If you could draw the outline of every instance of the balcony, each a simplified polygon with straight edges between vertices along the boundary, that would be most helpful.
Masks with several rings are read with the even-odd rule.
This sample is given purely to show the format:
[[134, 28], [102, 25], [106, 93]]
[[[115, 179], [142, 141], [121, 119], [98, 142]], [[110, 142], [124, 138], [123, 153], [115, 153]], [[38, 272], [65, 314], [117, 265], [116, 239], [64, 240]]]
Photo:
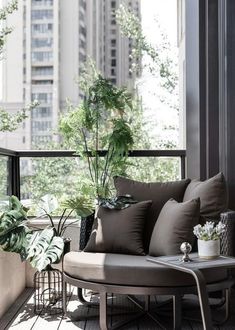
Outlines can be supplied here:
[[[26, 263], [22, 263], [17, 255], [13, 253], [0, 252], [0, 271], [1, 285], [0, 312], [2, 316], [0, 321], [1, 329], [38, 329], [44, 327], [62, 329], [78, 328], [82, 329], [99, 328], [98, 311], [93, 307], [89, 308], [78, 302], [77, 297], [76, 288], [71, 289], [68, 307], [71, 316], [75, 318], [82, 315], [85, 317], [79, 321], [72, 321], [67, 318], [65, 319], [57, 315], [35, 315], [33, 311], [34, 306], [33, 293], [33, 276], [34, 272], [30, 266]], [[4, 170], [4, 175], [0, 184], [2, 194], [21, 196], [26, 194], [24, 185], [32, 189], [27, 181], [27, 175], [31, 178], [38, 175], [37, 171], [25, 171], [26, 166], [38, 160], [44, 161], [48, 166], [48, 161], [63, 159], [78, 163], [73, 151], [47, 150], [49, 151], [15, 151], [4, 149], [0, 149], [0, 165]], [[141, 161], [148, 160], [151, 165], [163, 161], [167, 164], [173, 163], [176, 169], [175, 173], [176, 177], [168, 177], [168, 180], [174, 180], [186, 178], [186, 150], [135, 150], [129, 153], [130, 159], [138, 160], [138, 163], [141, 168]], [[111, 295], [107, 302], [113, 316], [108, 317], [111, 324], [124, 319], [126, 314], [135, 310], [133, 303], [126, 296], [120, 295]], [[200, 318], [200, 311], [197, 299], [191, 295], [184, 297], [184, 304], [187, 311], [184, 311], [189, 319], [184, 319], [182, 325], [182, 329], [193, 328], [202, 328], [198, 322], [190, 319]], [[173, 321], [171, 312], [172, 308], [172, 304], [167, 304], [168, 297], [162, 296], [153, 297], [150, 305], [154, 308], [156, 304], [166, 305], [167, 308], [159, 311], [159, 317], [170, 330]], [[159, 329], [153, 321], [148, 318], [144, 318], [127, 326], [126, 329]], [[72, 250], [78, 250], [78, 240], [80, 229], [80, 225], [71, 227], [67, 235], [73, 238]], [[145, 178], [150, 181], [155, 179], [149, 177], [149, 172], [144, 162], [141, 174], [141, 179]], [[91, 294], [88, 291], [86, 299], [98, 302], [98, 296], [95, 292]], [[229, 329], [235, 321], [235, 315], [226, 323], [226, 327], [221, 326], [220, 329]], [[43, 219], [38, 221], [37, 225], [43, 227], [49, 224]], [[71, 182], [70, 187], [75, 178], [69, 178], [71, 174], [70, 172], [65, 182]], [[212, 298], [214, 304], [218, 303], [219, 298]], [[224, 306], [221, 306], [220, 313], [224, 312]], [[90, 314], [94, 314], [94, 318], [90, 319]], [[14, 280], [17, 272], [17, 282]], [[231, 308], [235, 308], [234, 304]], [[121, 306], [121, 313], [119, 309]]]

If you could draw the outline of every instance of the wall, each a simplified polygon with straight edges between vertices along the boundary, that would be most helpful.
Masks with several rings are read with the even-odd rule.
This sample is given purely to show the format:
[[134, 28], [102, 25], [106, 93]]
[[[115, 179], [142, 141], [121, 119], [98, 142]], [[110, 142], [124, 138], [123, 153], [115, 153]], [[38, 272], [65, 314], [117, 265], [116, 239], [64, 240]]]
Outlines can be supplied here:
[[25, 287], [25, 263], [22, 263], [18, 254], [7, 252], [2, 252], [1, 250], [0, 255], [0, 318], [15, 301], [17, 297], [21, 294]]

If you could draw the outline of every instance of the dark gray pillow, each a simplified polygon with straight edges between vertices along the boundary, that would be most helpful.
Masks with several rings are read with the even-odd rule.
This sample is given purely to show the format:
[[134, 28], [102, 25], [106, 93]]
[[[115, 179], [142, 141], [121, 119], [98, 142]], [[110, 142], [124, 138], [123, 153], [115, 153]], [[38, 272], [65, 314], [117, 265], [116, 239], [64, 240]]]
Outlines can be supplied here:
[[144, 255], [143, 234], [144, 224], [148, 208], [152, 205], [152, 201], [144, 201], [132, 205], [125, 209], [121, 210], [109, 209], [102, 207], [100, 207], [94, 222], [91, 235], [87, 244], [84, 250], [86, 252], [100, 252], [115, 253], [139, 255]]
[[193, 233], [193, 227], [198, 224], [199, 220], [200, 210], [200, 199], [192, 199], [194, 200], [179, 203], [171, 198], [163, 207], [160, 213], [154, 228], [151, 239], [150, 244], [149, 250], [149, 254], [153, 256], [170, 255], [180, 254], [180, 246], [182, 242], [188, 242], [193, 245], [195, 237]]
[[114, 184], [117, 191], [117, 195], [122, 195], [129, 194], [135, 199], [139, 201], [152, 200], [152, 205], [149, 209], [145, 225], [144, 234], [144, 241], [145, 251], [148, 251], [150, 241], [152, 233], [155, 223], [162, 208], [165, 203], [171, 198], [175, 199], [179, 202], [182, 202], [185, 190], [190, 181], [189, 179], [179, 181], [169, 182], [152, 182], [148, 183], [142, 182], [137, 181], [122, 177], [115, 176], [114, 179]]
[[227, 188], [225, 179], [223, 173], [219, 173], [211, 178], [207, 180], [202, 182], [203, 181], [194, 180], [189, 184], [185, 192], [183, 200], [184, 201], [190, 200], [199, 197], [201, 202], [200, 211], [200, 218], [201, 216], [200, 222], [203, 223], [208, 219], [220, 219], [220, 213], [224, 212], [227, 208], [228, 200]]

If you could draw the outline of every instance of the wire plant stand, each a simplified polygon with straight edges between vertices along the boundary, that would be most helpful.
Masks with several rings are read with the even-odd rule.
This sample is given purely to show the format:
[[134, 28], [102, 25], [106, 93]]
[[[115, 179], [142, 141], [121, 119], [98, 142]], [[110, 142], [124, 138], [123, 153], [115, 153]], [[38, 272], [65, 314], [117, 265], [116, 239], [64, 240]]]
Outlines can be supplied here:
[[51, 315], [57, 314], [61, 314], [63, 310], [62, 307], [62, 273], [59, 269], [54, 269], [49, 265], [45, 270], [37, 271], [34, 276], [34, 314], [47, 314]]

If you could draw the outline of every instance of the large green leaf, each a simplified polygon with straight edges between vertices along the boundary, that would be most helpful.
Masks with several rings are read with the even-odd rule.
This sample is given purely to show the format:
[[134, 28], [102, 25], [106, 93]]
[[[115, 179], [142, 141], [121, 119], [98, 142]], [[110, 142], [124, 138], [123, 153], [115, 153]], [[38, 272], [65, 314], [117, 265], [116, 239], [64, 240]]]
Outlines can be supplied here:
[[12, 252], [19, 253], [21, 257], [22, 261], [26, 259], [26, 249], [28, 242], [27, 237], [28, 233], [28, 229], [25, 225], [21, 224], [21, 225], [15, 227], [10, 230], [4, 234], [0, 234], [0, 249], [7, 252]]
[[27, 259], [31, 262], [32, 267], [36, 268], [40, 271], [46, 268], [50, 264], [59, 260], [62, 254], [64, 246], [63, 238], [56, 236], [54, 236], [54, 232], [52, 228], [46, 228], [39, 232], [34, 232], [31, 236], [27, 250]]
[[27, 219], [27, 209], [21, 203], [16, 196], [10, 196], [7, 207], [4, 204], [4, 211], [0, 217], [0, 249], [9, 252], [15, 252], [20, 254], [23, 261], [26, 257], [27, 237], [29, 230], [26, 225]]

